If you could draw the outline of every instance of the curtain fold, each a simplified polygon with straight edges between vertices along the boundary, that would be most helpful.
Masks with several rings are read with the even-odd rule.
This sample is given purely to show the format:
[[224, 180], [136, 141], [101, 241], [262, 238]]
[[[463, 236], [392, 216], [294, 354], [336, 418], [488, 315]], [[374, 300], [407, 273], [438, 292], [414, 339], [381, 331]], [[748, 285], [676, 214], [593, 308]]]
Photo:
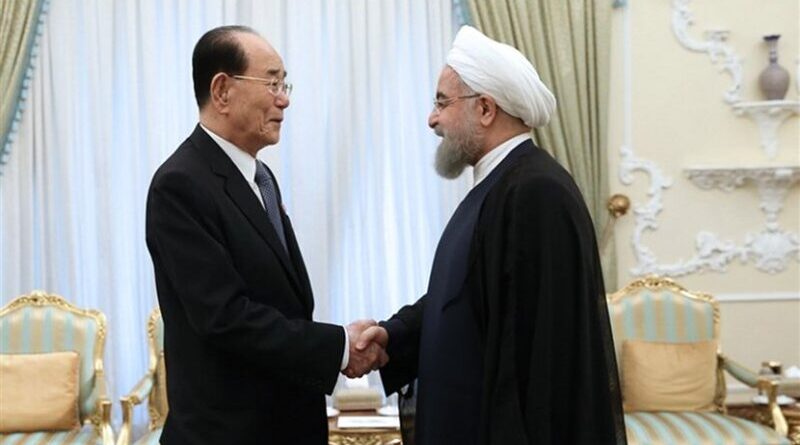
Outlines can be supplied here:
[[[249, 24], [268, 39], [283, 57], [294, 91], [283, 123], [280, 143], [259, 153], [276, 174], [312, 280], [318, 320], [345, 323], [364, 317], [383, 319], [424, 292], [436, 243], [453, 209], [469, 188], [468, 174], [456, 181], [442, 181], [431, 167], [438, 139], [426, 125], [436, 84], [452, 34], [449, 0], [422, 1], [316, 0], [210, 0], [202, 2], [191, 0], [85, 0], [52, 2], [41, 40], [37, 68], [31, 80], [28, 101], [0, 181], [0, 305], [35, 288], [60, 294], [80, 306], [101, 309], [109, 319], [106, 371], [113, 400], [128, 392], [145, 371], [147, 360], [145, 321], [157, 303], [151, 261], [145, 245], [144, 224], [146, 194], [153, 172], [193, 129], [198, 117], [192, 89], [191, 56], [194, 44], [205, 31], [221, 24]], [[143, 410], [137, 410], [137, 425], [144, 425]]]
[[[609, 221], [609, 214], [606, 208], [609, 188], [607, 148], [607, 116], [609, 83], [611, 3], [607, 0], [497, 0], [489, 2], [478, 0], [467, 0], [469, 12], [474, 25], [488, 36], [516, 47], [533, 63], [544, 83], [550, 87], [558, 101], [557, 112], [548, 125], [534, 130], [534, 139], [572, 173], [585, 198], [593, 218], [598, 236]], [[602, 256], [607, 290], [616, 289], [616, 257], [612, 240]]]
[[16, 0], [0, 2], [0, 72], [0, 105], [0, 173], [7, 154], [24, 108], [24, 101], [32, 72], [32, 62], [34, 58], [36, 39], [41, 30], [48, 0]]

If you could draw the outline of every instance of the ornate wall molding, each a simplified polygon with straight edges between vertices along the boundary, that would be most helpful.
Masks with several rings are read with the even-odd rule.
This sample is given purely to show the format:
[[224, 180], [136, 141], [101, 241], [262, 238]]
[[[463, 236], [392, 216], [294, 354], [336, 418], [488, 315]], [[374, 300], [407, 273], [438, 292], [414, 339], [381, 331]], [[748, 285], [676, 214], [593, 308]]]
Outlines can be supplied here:
[[[698, 167], [686, 169], [686, 176], [697, 186], [705, 190], [718, 189], [728, 192], [752, 182], [757, 186], [761, 200], [760, 207], [766, 218], [766, 228], [758, 232], [747, 233], [742, 247], [729, 244], [715, 254], [731, 260], [737, 256], [743, 263], [753, 261], [757, 269], [769, 273], [778, 273], [784, 271], [793, 257], [800, 262], [800, 239], [797, 233], [784, 230], [779, 225], [778, 218], [790, 188], [800, 180], [800, 167], [792, 167], [728, 168], [706, 168]], [[716, 241], [716, 235], [705, 231], [710, 242]]]
[[658, 229], [657, 215], [663, 210], [662, 191], [670, 187], [671, 182], [653, 162], [637, 158], [631, 149], [623, 147], [621, 151], [622, 158], [619, 181], [627, 185], [633, 184], [633, 172], [641, 171], [649, 175], [651, 180], [648, 192], [650, 199], [646, 204], [633, 206], [637, 221], [631, 243], [638, 263], [631, 269], [631, 273], [637, 276], [652, 274], [675, 277], [705, 271], [726, 272], [728, 264], [738, 259], [744, 265], [752, 261], [757, 269], [767, 273], [779, 273], [785, 270], [793, 259], [800, 262], [800, 238], [797, 233], [781, 229], [778, 218], [789, 190], [795, 183], [800, 182], [800, 167], [728, 168], [691, 168], [686, 170], [687, 177], [698, 187], [708, 190], [719, 189], [728, 193], [753, 181], [758, 188], [761, 199], [760, 207], [766, 218], [766, 226], [763, 230], [747, 233], [741, 246], [730, 240], [723, 240], [716, 234], [710, 231], [700, 231], [695, 238], [695, 255], [689, 259], [669, 264], [659, 264], [653, 251], [642, 243], [642, 235], [646, 230], [654, 231]]
[[664, 175], [661, 170], [654, 162], [638, 158], [629, 146], [622, 146], [621, 151], [621, 160], [619, 174], [620, 181], [626, 185], [631, 185], [634, 180], [634, 173], [638, 171], [647, 174], [650, 178], [650, 185], [647, 193], [650, 198], [648, 202], [642, 205], [634, 205], [633, 210], [636, 217], [636, 222], [631, 243], [638, 264], [631, 269], [631, 273], [637, 276], [652, 274], [657, 266], [657, 259], [653, 251], [642, 243], [642, 237], [645, 231], [654, 231], [658, 230], [657, 216], [663, 208], [662, 199], [663, 191], [672, 185], [672, 179]]
[[[732, 106], [735, 114], [753, 119], [759, 128], [762, 149], [770, 159], [774, 158], [778, 151], [778, 129], [785, 120], [794, 114], [800, 114], [800, 101], [769, 101], [741, 102], [741, 90], [743, 75], [742, 61], [732, 48], [726, 44], [730, 32], [726, 30], [710, 30], [705, 32], [705, 40], [701, 41], [693, 38], [689, 35], [689, 28], [694, 24], [693, 15], [689, 6], [690, 0], [672, 0], [672, 31], [681, 45], [691, 51], [707, 53], [714, 65], [721, 65], [720, 71], [727, 71], [733, 79], [733, 84], [724, 95], [725, 102]], [[800, 95], [800, 59], [797, 59], [798, 66], [797, 71], [798, 92]]]
[[[625, 85], [623, 110], [625, 118], [624, 144], [620, 149], [621, 158], [619, 179], [623, 185], [632, 185], [635, 172], [641, 172], [649, 176], [648, 201], [642, 204], [633, 204], [633, 212], [637, 221], [630, 241], [637, 262], [629, 271], [636, 276], [655, 274], [674, 277], [705, 271], [726, 272], [728, 264], [737, 259], [746, 264], [752, 262], [757, 269], [769, 273], [778, 273], [784, 270], [793, 259], [800, 262], [800, 241], [798, 234], [780, 229], [778, 217], [789, 189], [800, 180], [800, 167], [736, 168], [687, 168], [686, 176], [696, 185], [704, 189], [718, 189], [729, 192], [753, 182], [758, 188], [761, 200], [760, 207], [766, 218], [766, 227], [760, 231], [747, 233], [741, 245], [729, 240], [723, 240], [711, 231], [699, 231], [695, 238], [695, 253], [691, 258], [670, 264], [660, 264], [654, 252], [642, 242], [645, 231], [656, 231], [659, 227], [657, 218], [663, 208], [663, 192], [672, 185], [672, 179], [665, 175], [656, 163], [636, 156], [632, 147], [632, 133], [630, 20], [628, 11], [624, 11], [624, 71]], [[768, 107], [762, 102], [748, 103], [738, 102], [741, 83], [741, 61], [724, 43], [727, 33], [723, 31], [708, 32], [706, 41], [700, 42], [689, 37], [688, 28], [691, 24], [691, 13], [688, 8], [689, 0], [673, 0], [673, 31], [680, 42], [692, 51], [707, 52], [715, 64], [724, 58], [723, 69], [728, 71], [735, 82], [725, 95], [725, 100], [739, 113], [746, 114], [758, 122], [762, 115], [771, 122], [758, 125], [774, 125], [774, 131], [788, 115], [799, 112], [797, 102], [776, 101]], [[763, 136], [772, 129], [767, 128], [762, 131], [762, 145], [768, 153], [777, 152], [777, 142]]]
[[778, 130], [780, 126], [786, 119], [795, 114], [800, 114], [800, 102], [796, 101], [761, 101], [757, 102], [744, 102], [733, 104], [733, 108], [736, 115], [741, 116], [746, 116], [754, 120], [759, 129], [762, 149], [763, 149], [768, 158], [772, 159], [776, 157], [778, 150]]
[[725, 102], [732, 104], [739, 102], [740, 98], [743, 74], [742, 73], [742, 61], [726, 43], [729, 32], [725, 30], [713, 30], [705, 32], [705, 41], [696, 40], [689, 35], [689, 28], [694, 24], [693, 15], [689, 8], [689, 0], [672, 0], [672, 29], [677, 39], [683, 46], [692, 51], [707, 53], [714, 65], [721, 65], [720, 71], [728, 71], [734, 83], [723, 95]]
[[800, 301], [800, 293], [794, 292], [766, 292], [762, 293], [727, 293], [715, 294], [714, 297], [718, 302], [752, 302], [775, 301]]

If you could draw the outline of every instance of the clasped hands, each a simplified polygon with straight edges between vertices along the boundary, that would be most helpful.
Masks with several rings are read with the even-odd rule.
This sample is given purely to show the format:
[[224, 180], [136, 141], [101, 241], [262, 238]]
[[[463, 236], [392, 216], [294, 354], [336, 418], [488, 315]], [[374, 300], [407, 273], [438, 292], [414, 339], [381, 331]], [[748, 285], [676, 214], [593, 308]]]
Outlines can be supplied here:
[[347, 367], [341, 372], [350, 378], [355, 378], [360, 377], [373, 370], [381, 368], [389, 361], [389, 357], [386, 352], [386, 348], [388, 343], [388, 334], [386, 330], [378, 325], [374, 320], [357, 320], [346, 327], [349, 339], [349, 359]]

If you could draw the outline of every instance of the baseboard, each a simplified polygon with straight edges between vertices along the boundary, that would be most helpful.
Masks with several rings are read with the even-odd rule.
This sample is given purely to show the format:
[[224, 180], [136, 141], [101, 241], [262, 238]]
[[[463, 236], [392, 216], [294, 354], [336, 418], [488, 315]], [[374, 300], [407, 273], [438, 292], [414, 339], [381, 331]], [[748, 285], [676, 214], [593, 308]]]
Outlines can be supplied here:
[[800, 301], [800, 293], [796, 292], [766, 292], [762, 293], [732, 293], [714, 294], [713, 297], [720, 302], [760, 302], [783, 301]]

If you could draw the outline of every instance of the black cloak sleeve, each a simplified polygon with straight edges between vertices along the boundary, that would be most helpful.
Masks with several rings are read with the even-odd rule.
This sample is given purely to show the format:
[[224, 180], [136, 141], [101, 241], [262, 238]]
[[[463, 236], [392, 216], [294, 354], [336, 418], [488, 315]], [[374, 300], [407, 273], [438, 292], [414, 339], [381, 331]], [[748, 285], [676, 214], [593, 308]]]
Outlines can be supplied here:
[[539, 166], [516, 169], [487, 196], [475, 236], [477, 273], [470, 275], [478, 291], [474, 303], [485, 341], [481, 444], [625, 444], [626, 440], [616, 362], [600, 264], [592, 222], [579, 191], [566, 172], [545, 170]]

